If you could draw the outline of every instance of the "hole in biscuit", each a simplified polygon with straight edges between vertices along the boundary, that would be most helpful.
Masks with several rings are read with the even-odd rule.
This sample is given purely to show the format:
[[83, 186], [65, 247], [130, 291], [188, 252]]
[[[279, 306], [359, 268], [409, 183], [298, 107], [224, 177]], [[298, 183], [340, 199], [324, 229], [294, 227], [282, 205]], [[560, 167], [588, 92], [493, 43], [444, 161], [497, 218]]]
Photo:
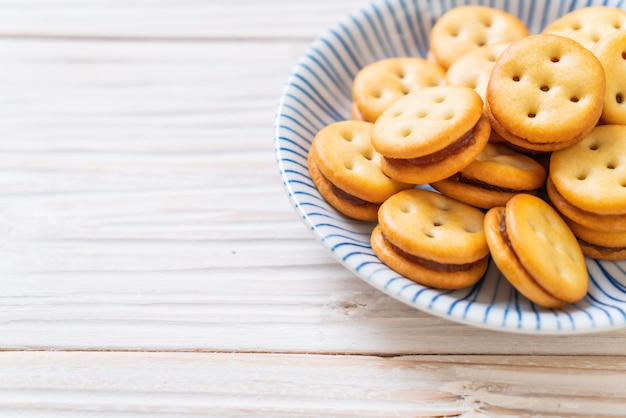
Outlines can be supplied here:
[[588, 173], [584, 172], [583, 173], [579, 173], [576, 177], [577, 179], [582, 181], [587, 179], [588, 175]]
[[404, 213], [405, 214], [410, 214], [412, 211], [412, 207], [408, 205], [404, 205], [399, 207], [400, 212]]
[[531, 118], [531, 119], [536, 117], [536, 113], [530, 112], [529, 112], [527, 116], [529, 117], [527, 118]]
[[626, 51], [623, 51], [621, 55], [622, 59], [626, 60]]
[[405, 85], [406, 86], [403, 86], [401, 90], [402, 94], [406, 95], [410, 93], [411, 92], [411, 88]]
[[416, 115], [417, 118], [422, 119], [428, 116], [428, 111], [424, 110], [420, 110]]
[[433, 222], [433, 226], [436, 227], [440, 227], [445, 223], [441, 222], [443, 221], [437, 220]]
[[423, 233], [426, 237], [431, 238], [435, 238], [435, 235], [433, 234], [429, 231], [424, 231]]
[[623, 95], [621, 93], [617, 93], [615, 99], [618, 104], [621, 104], [623, 101]]
[[590, 38], [592, 42], [596, 42], [597, 43], [601, 38], [599, 34], [595, 33], [591, 35]]
[[362, 152], [362, 155], [366, 160], [371, 161], [374, 159], [375, 154], [373, 150], [371, 149], [369, 149]]
[[438, 201], [434, 203], [435, 207], [436, 207], [440, 210], [446, 212], [451, 210], [450, 204], [448, 202], [444, 201]]
[[619, 184], [621, 185], [619, 186], [626, 188], [626, 179], [622, 179]]
[[438, 96], [433, 99], [433, 101], [436, 103], [441, 103], [445, 101], [445, 97], [443, 96]]
[[540, 90], [544, 92], [547, 92], [551, 89], [548, 86], [544, 85], [540, 87]]
[[617, 21], [616, 20], [613, 24], [614, 29], [621, 29], [622, 25], [621, 22]]
[[401, 116], [403, 113], [403, 111], [399, 109], [394, 109], [391, 114], [392, 115], [390, 116], [395, 118]]
[[344, 161], [344, 165], [345, 169], [349, 171], [353, 170], [354, 166], [354, 165], [353, 161]]
[[519, 82], [520, 81], [520, 77], [518, 76], [513, 76], [512, 80], [515, 82]]
[[403, 138], [405, 138], [409, 137], [412, 133], [412, 129], [410, 128], [402, 128], [400, 132], [400, 136]]
[[606, 166], [607, 169], [612, 170], [617, 168], [617, 163], [613, 161], [609, 162]]
[[446, 121], [450, 120], [454, 118], [454, 115], [451, 113], [444, 113], [446, 114], [442, 115], [442, 119], [445, 121]]
[[382, 91], [378, 89], [371, 91], [371, 96], [376, 99], [380, 99], [382, 96]]
[[476, 226], [472, 225], [468, 225], [463, 228], [464, 232], [471, 234], [473, 234], [479, 232], [479, 230]]
[[571, 27], [574, 30], [580, 30], [582, 26], [580, 22], [572, 22]]
[[397, 68], [396, 71], [396, 76], [401, 79], [403, 79], [405, 76], [406, 75], [404, 69], [402, 68]]
[[560, 59], [559, 57], [552, 57], [551, 60], [551, 62], [556, 63], [557, 63], [561, 60]]
[[588, 148], [590, 149], [588, 150], [595, 151], [599, 149], [599, 145], [597, 143], [594, 143], [590, 144]]
[[579, 98], [577, 97], [571, 97], [570, 100], [571, 102], [575, 103], [579, 102]]
[[347, 131], [343, 131], [340, 135], [342, 139], [343, 139], [348, 142], [349, 142], [353, 141], [354, 137], [354, 136], [353, 132]]

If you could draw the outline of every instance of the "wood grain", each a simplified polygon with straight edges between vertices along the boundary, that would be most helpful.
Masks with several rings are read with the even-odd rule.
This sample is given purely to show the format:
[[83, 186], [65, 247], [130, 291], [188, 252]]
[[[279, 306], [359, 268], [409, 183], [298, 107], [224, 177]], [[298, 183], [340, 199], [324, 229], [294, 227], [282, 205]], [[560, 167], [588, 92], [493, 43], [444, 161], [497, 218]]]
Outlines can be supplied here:
[[10, 417], [17, 410], [29, 416], [67, 416], [68, 412], [87, 416], [103, 416], [109, 413], [122, 416], [141, 414], [160, 417], [181, 416], [302, 416], [419, 417], [430, 416], [447, 417], [530, 416], [524, 412], [532, 408], [533, 416], [557, 417], [622, 416], [626, 403], [624, 381], [626, 377], [626, 363], [622, 357], [577, 357], [549, 359], [539, 357], [465, 356], [414, 356], [391, 358], [361, 356], [189, 353], [109, 353], [31, 352], [31, 353], [0, 353], [0, 414]]

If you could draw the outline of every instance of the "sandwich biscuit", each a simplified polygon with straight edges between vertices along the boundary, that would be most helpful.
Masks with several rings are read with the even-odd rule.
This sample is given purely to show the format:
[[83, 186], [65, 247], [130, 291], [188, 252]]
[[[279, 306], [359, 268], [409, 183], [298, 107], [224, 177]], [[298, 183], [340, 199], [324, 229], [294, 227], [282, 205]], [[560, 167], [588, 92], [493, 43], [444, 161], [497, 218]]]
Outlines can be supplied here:
[[396, 192], [412, 186], [391, 179], [380, 170], [381, 156], [373, 149], [370, 139], [373, 126], [370, 122], [356, 121], [339, 121], [331, 124], [321, 129], [314, 138], [308, 156], [308, 167], [313, 182], [324, 199], [337, 210], [350, 218], [367, 221], [376, 221], [380, 204]]
[[371, 237], [372, 249], [381, 261], [393, 270], [416, 282], [426, 286], [444, 289], [455, 289], [469, 286], [477, 282], [484, 274], [488, 265], [488, 249], [483, 230], [484, 214], [478, 209], [432, 191], [420, 189], [411, 189], [399, 192], [382, 204], [379, 213], [379, 223], [375, 228]]
[[353, 102], [363, 120], [373, 122], [392, 104], [407, 94], [425, 87], [439, 86], [445, 84], [445, 72], [440, 66], [429, 61], [418, 57], [398, 57], [380, 60], [372, 63], [359, 70], [353, 81], [352, 88]]
[[526, 194], [518, 194], [509, 200], [505, 207], [495, 207], [489, 210], [485, 216], [485, 233], [491, 256], [503, 275], [518, 291], [536, 304], [549, 308], [555, 308], [581, 300], [587, 292], [589, 280], [584, 257], [580, 245], [568, 225], [550, 205], [538, 197]]
[[423, 89], [407, 95], [395, 103], [377, 119], [372, 132], [372, 143], [375, 149], [383, 155], [382, 170], [390, 177], [405, 183], [421, 184], [434, 182], [448, 177], [470, 164], [480, 153], [488, 142], [491, 130], [490, 122], [482, 115], [483, 103], [478, 93], [467, 87], [440, 86]]
[[538, 189], [544, 185], [547, 173], [543, 166], [531, 157], [518, 152], [503, 144], [489, 143], [476, 159], [476, 160], [456, 174], [446, 179], [430, 184], [433, 188], [448, 196], [480, 208], [487, 209], [497, 206], [504, 206], [509, 199], [519, 193], [536, 194]]
[[501, 54], [495, 64], [488, 84], [486, 110], [493, 128], [508, 141], [521, 149], [536, 152], [549, 152], [568, 147], [583, 139], [597, 123], [601, 115], [606, 83], [604, 69], [594, 54], [571, 39], [554, 35], [532, 35], [514, 43]]
[[450, 9], [439, 18], [432, 27], [430, 34], [430, 50], [435, 60], [446, 70], [458, 59], [466, 53], [472, 50], [488, 44], [516, 41], [529, 35], [528, 29], [522, 21], [513, 15], [501, 10], [485, 6], [465, 5]]

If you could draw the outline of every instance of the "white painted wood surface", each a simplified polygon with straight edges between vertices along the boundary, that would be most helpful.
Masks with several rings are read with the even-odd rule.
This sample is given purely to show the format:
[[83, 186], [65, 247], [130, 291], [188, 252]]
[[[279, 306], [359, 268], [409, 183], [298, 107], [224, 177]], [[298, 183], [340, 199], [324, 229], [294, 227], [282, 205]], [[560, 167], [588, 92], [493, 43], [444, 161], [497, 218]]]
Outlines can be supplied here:
[[318, 33], [364, 3], [353, 0], [290, 1], [146, 0], [0, 0], [0, 416], [330, 416], [623, 416], [626, 412], [626, 330], [592, 335], [551, 337], [504, 334], [460, 325], [416, 311], [376, 291], [338, 265], [306, 229], [287, 201], [275, 162], [272, 139], [274, 115], [281, 89], [298, 57]]

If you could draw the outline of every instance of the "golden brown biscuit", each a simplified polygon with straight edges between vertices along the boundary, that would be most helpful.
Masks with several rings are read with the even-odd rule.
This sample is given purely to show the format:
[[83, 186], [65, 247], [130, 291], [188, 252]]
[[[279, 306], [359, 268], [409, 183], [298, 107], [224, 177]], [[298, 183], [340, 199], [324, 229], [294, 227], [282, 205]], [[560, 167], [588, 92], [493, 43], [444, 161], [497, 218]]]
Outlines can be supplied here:
[[325, 200], [341, 213], [355, 219], [369, 221], [376, 221], [379, 205], [390, 196], [403, 189], [412, 186], [394, 181], [382, 173], [380, 166], [381, 156], [373, 148], [370, 140], [373, 123], [359, 121], [340, 121], [329, 125], [320, 130], [314, 139], [308, 155], [308, 166], [312, 180]]
[[466, 287], [477, 282], [488, 268], [488, 250], [483, 230], [483, 213], [477, 209], [432, 191], [417, 189], [409, 189], [396, 194], [382, 204], [379, 213], [379, 224], [372, 233], [371, 244], [374, 251], [381, 261], [397, 272], [418, 283], [431, 287], [451, 289]]
[[456, 174], [446, 179], [430, 184], [433, 188], [448, 196], [480, 208], [489, 209], [496, 206], [504, 206], [508, 200], [518, 193], [529, 193], [534, 194], [545, 182], [547, 173], [543, 166], [533, 159], [514, 150], [503, 144], [488, 143], [476, 160]]
[[515, 16], [504, 11], [485, 6], [466, 5], [450, 9], [436, 21], [430, 33], [430, 50], [434, 58], [443, 68], [448, 69], [459, 57], [472, 50], [488, 44], [507, 42], [513, 42], [529, 35], [528, 29], [522, 21]]
[[494, 65], [499, 55], [511, 44], [508, 42], [502, 43], [488, 44], [470, 51], [458, 58], [448, 69], [446, 75], [446, 84], [452, 86], [462, 86], [474, 89], [481, 97], [485, 101], [488, 82]]
[[576, 41], [591, 51], [596, 43], [617, 30], [626, 28], [626, 11], [618, 8], [606, 6], [591, 6], [581, 8], [570, 12], [553, 21], [545, 27], [542, 33], [551, 34], [567, 37]]
[[564, 218], [579, 241], [584, 255], [591, 258], [615, 261], [626, 259], [626, 231], [599, 231], [585, 227], [569, 219]]
[[496, 207], [489, 210], [485, 217], [485, 232], [492, 258], [502, 273], [516, 289], [532, 301], [544, 307], [555, 308], [569, 302], [577, 302], [585, 296], [588, 288], [588, 276], [584, 256], [576, 238], [566, 223], [552, 207], [538, 197], [525, 194], [519, 194], [508, 201], [505, 207]]
[[605, 124], [617, 124], [626, 125], [626, 77], [623, 75], [626, 74], [626, 30], [618, 30], [600, 40], [594, 47], [593, 51], [605, 69], [606, 79], [606, 89], [601, 120]]
[[380, 60], [363, 67], [354, 78], [352, 86], [353, 101], [363, 120], [374, 122], [383, 111], [396, 101], [411, 92], [427, 87], [439, 86], [445, 84], [445, 71], [438, 65], [418, 57], [399, 57]]
[[626, 213], [626, 126], [618, 125], [602, 125], [593, 129], [583, 141], [571, 147], [552, 153], [550, 161], [550, 177], [556, 189], [563, 198], [572, 205], [584, 211], [602, 215], [621, 215]]
[[488, 143], [491, 127], [482, 112], [483, 102], [475, 91], [466, 87], [441, 86], [423, 89], [409, 94], [395, 103], [377, 119], [372, 132], [372, 143], [375, 149], [383, 155], [382, 168], [387, 175], [401, 182], [419, 184], [434, 182], [450, 176], [471, 163]]
[[605, 88], [605, 76], [603, 66], [592, 53], [571, 39], [553, 35], [532, 35], [514, 43], [500, 55], [495, 64], [488, 84], [486, 110], [493, 128], [508, 141], [520, 148], [537, 152], [548, 152], [568, 147], [583, 139], [597, 123], [601, 114]]
[[567, 218], [579, 224], [598, 231], [610, 232], [613, 231], [626, 231], [626, 213], [611, 215], [594, 213], [577, 208], [568, 202], [558, 191], [549, 177], [546, 183], [547, 194], [550, 201], [557, 211]]

